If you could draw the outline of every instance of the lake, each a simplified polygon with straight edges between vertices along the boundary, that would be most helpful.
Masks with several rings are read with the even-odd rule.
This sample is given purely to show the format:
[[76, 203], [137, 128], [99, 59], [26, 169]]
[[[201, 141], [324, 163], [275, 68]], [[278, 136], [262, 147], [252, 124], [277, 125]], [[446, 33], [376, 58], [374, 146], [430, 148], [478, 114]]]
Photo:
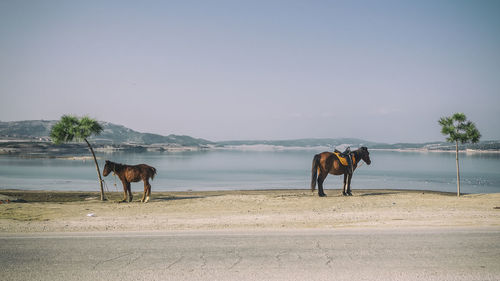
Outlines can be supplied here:
[[[190, 152], [159, 152], [98, 154], [101, 172], [106, 159], [121, 163], [134, 164], [145, 163], [157, 167], [158, 174], [152, 182], [152, 191], [223, 190], [268, 189], [308, 189], [310, 185], [312, 157], [322, 151], [306, 150], [245, 151], [241, 150], [210, 150]], [[415, 189], [456, 192], [456, 179], [455, 154], [446, 152], [440, 153], [381, 151], [370, 151], [372, 165], [364, 164], [356, 171], [351, 185], [353, 189]], [[23, 158], [7, 156], [0, 156], [0, 189], [53, 190], [98, 191], [97, 174], [92, 160], [77, 160], [38, 158]], [[461, 175], [461, 192], [466, 193], [491, 193], [500, 192], [500, 154], [460, 153]], [[325, 182], [326, 190], [338, 189], [342, 187], [343, 177], [329, 175]], [[121, 182], [110, 174], [106, 179], [108, 191], [122, 191]], [[143, 190], [142, 183], [132, 183], [132, 189], [135, 193]]]

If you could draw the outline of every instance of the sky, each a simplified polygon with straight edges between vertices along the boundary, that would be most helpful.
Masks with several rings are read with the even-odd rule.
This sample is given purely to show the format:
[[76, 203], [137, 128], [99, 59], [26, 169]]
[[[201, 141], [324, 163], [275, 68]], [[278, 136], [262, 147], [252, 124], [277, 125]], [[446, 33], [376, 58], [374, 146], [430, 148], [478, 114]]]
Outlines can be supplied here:
[[167, 1], [56, 1], [52, 0], [16, 1], [2, 0], [0, 4], [0, 121], [57, 120], [64, 114], [85, 115], [100, 120], [122, 125], [141, 132], [188, 135], [215, 141], [226, 140], [320, 138], [351, 137], [380, 142], [422, 142], [446, 140], [440, 133], [438, 118], [462, 111], [477, 125], [485, 140], [500, 139], [500, 42], [500, 1], [425, 0], [421, 1], [258, 1]]

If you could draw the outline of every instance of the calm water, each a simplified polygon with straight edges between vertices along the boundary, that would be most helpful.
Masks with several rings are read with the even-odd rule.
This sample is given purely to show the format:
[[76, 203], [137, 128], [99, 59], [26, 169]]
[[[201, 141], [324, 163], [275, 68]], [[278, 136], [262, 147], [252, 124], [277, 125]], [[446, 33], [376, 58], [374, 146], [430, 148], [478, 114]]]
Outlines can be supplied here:
[[[158, 174], [152, 183], [152, 191], [220, 190], [251, 189], [309, 188], [313, 155], [321, 151], [304, 150], [300, 151], [253, 151], [218, 150], [214, 151], [171, 153], [130, 153], [98, 154], [101, 170], [104, 164], [104, 159], [131, 164], [147, 163], [157, 168]], [[355, 173], [352, 183], [352, 189], [417, 189], [456, 192], [455, 154], [451, 153], [434, 153], [371, 151], [372, 166], [362, 165]], [[53, 159], [28, 159], [5, 156], [0, 156], [0, 189], [10, 188], [36, 190], [71, 190], [98, 191], [97, 177], [93, 161]], [[500, 154], [461, 154], [462, 193], [485, 193], [500, 192]], [[341, 188], [342, 177], [329, 175], [324, 186], [328, 190]], [[111, 175], [105, 178], [110, 191], [121, 190], [121, 183], [116, 179], [118, 187], [114, 186], [115, 178]], [[132, 191], [141, 191], [143, 187], [141, 183], [132, 183]]]

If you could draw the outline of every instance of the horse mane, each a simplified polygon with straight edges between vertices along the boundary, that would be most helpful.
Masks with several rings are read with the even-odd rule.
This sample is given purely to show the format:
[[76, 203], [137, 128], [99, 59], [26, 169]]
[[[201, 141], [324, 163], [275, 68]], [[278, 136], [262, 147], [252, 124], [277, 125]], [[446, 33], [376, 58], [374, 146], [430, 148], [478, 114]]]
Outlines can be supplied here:
[[106, 163], [110, 165], [113, 171], [113, 172], [117, 173], [116, 172], [121, 170], [125, 167], [127, 166], [127, 165], [119, 163], [114, 162], [107, 160]]
[[353, 164], [356, 165], [357, 167], [357, 165], [362, 159], [362, 151], [367, 150], [367, 147], [361, 147], [351, 152], [353, 155], [354, 153], [354, 155], [356, 159], [356, 163]]

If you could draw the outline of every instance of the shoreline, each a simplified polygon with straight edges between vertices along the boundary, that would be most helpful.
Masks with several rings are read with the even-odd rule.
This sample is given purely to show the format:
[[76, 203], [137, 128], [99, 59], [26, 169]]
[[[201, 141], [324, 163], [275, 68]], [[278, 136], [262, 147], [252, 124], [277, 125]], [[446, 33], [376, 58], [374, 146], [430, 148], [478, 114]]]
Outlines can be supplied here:
[[[71, 190], [51, 190], [45, 189], [35, 190], [11, 188], [0, 189], [0, 199], [10, 197], [25, 200], [21, 203], [50, 202], [74, 202], [88, 200], [93, 200], [101, 195], [99, 191]], [[202, 190], [160, 191], [153, 191], [151, 196], [158, 195], [161, 197], [168, 196], [210, 196], [233, 195], [254, 195], [277, 194], [281, 193], [285, 194], [298, 194], [307, 195], [309, 192], [312, 197], [317, 197], [317, 190], [312, 193], [309, 189], [279, 188], [277, 189], [238, 189]], [[358, 193], [363, 196], [384, 194], [385, 193], [422, 193], [435, 194], [445, 196], [456, 196], [456, 192], [439, 191], [420, 189], [357, 189], [352, 192]], [[119, 191], [104, 192], [112, 199], [103, 201], [102, 203], [110, 202], [122, 196], [123, 192]], [[331, 197], [343, 197], [340, 189], [326, 189], [325, 192]], [[461, 193], [462, 196], [475, 195], [500, 194], [500, 193]], [[142, 195], [142, 191], [133, 191], [134, 198], [133, 203]]]
[[[262, 193], [271, 192], [277, 193], [281, 191], [285, 193], [290, 192], [297, 192], [310, 193], [309, 189], [300, 188], [259, 188], [237, 189], [224, 188], [218, 189], [192, 189], [194, 188], [172, 190], [174, 189], [154, 189], [151, 194], [175, 194], [179, 195], [198, 194], [215, 194], [219, 193], [228, 194], [241, 194], [254, 195]], [[0, 187], [0, 200], [3, 193], [42, 194], [50, 194], [52, 198], [57, 198], [56, 194], [79, 194], [83, 196], [87, 194], [91, 197], [101, 197], [97, 187], [91, 190], [79, 189], [49, 189], [45, 188], [41, 189], [31, 189], [4, 187]], [[457, 196], [457, 190], [447, 191], [428, 189], [401, 188], [397, 189], [383, 188], [372, 188], [368, 189], [354, 189], [353, 192], [396, 192], [419, 193], [439, 194], [447, 196]], [[111, 197], [120, 197], [123, 193], [123, 189], [120, 183], [116, 188], [105, 190], [105, 196], [111, 194]], [[338, 187], [326, 188], [325, 192], [330, 194], [335, 197], [340, 196], [342, 191]], [[467, 192], [461, 191], [461, 196], [476, 195], [500, 194], [500, 192]], [[138, 196], [142, 196], [142, 187], [137, 187], [131, 191], [134, 195], [134, 201]], [[315, 192], [317, 197], [317, 188]]]
[[59, 192], [12, 190], [0, 190], [0, 198], [10, 197], [23, 201], [0, 204], [0, 234], [14, 233], [93, 232], [160, 232], [183, 231], [267, 231], [294, 230], [301, 231], [343, 229], [370, 229], [374, 230], [416, 228], [500, 228], [500, 193], [486, 194], [467, 194], [458, 198], [452, 193], [416, 190], [383, 190], [375, 189], [353, 190], [353, 197], [342, 197], [339, 190], [326, 190], [328, 197], [321, 198], [307, 190], [283, 190], [252, 190], [230, 191], [153, 192], [149, 203], [136, 202], [143, 196], [138, 192], [134, 192], [134, 203], [118, 203], [122, 193], [114, 193], [109, 201], [99, 202], [98, 192]]

